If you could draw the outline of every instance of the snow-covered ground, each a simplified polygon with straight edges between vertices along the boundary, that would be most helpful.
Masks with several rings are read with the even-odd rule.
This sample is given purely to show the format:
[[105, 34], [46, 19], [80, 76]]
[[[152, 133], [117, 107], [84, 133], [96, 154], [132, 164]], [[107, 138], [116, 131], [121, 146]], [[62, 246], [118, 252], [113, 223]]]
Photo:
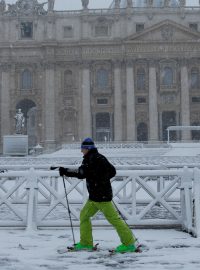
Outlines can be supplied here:
[[[142, 253], [133, 254], [121, 254], [110, 256], [107, 249], [114, 247], [119, 244], [119, 240], [115, 231], [106, 229], [95, 229], [93, 232], [95, 242], [100, 244], [100, 251], [96, 252], [82, 252], [66, 253], [61, 255], [57, 253], [57, 248], [72, 244], [71, 230], [67, 229], [63, 230], [39, 231], [35, 233], [29, 233], [22, 231], [11, 230], [7, 231], [0, 231], [0, 270], [46, 270], [76, 270], [80, 269], [82, 270], [97, 269], [101, 270], [108, 269], [134, 269], [147, 270], [151, 269], [158, 270], [171, 269], [194, 270], [200, 269], [200, 239], [193, 238], [188, 234], [174, 230], [134, 230], [134, 232], [141, 242], [149, 246], [149, 250]], [[77, 228], [74, 235], [77, 241], [79, 237], [79, 233]]]
[[[107, 269], [139, 269], [144, 270], [155, 269], [174, 269], [191, 270], [200, 269], [200, 239], [193, 238], [189, 234], [179, 231], [173, 229], [169, 230], [133, 230], [140, 242], [149, 246], [149, 250], [139, 254], [120, 254], [113, 256], [109, 256], [108, 249], [116, 247], [120, 243], [117, 235], [115, 231], [111, 229], [99, 228], [94, 229], [94, 240], [100, 244], [100, 252], [94, 252], [69, 253], [61, 255], [57, 253], [57, 248], [72, 244], [71, 230], [67, 228], [64, 230], [39, 230], [35, 232], [28, 232], [21, 230], [0, 230], [0, 270], [59, 270], [68, 269], [72, 270]], [[166, 164], [171, 163], [188, 164], [200, 164], [200, 147], [196, 145], [195, 147], [177, 147], [162, 149], [100, 149], [100, 152], [104, 154], [115, 164], [156, 164]], [[0, 165], [28, 165], [28, 166], [40, 164], [46, 165], [61, 164], [77, 164], [81, 162], [82, 156], [79, 149], [64, 149], [50, 155], [44, 155], [34, 158], [30, 157], [24, 158], [0, 158]], [[78, 242], [79, 239], [79, 231], [75, 228], [75, 237]]]

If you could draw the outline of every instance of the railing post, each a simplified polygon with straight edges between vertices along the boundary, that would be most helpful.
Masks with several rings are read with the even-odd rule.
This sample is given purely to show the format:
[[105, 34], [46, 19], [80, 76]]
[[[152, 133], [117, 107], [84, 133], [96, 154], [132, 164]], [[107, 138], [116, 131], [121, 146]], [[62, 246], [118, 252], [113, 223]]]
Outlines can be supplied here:
[[34, 168], [30, 168], [30, 169], [28, 172], [28, 178], [26, 187], [28, 196], [27, 216], [27, 225], [26, 230], [29, 231], [33, 230], [37, 230], [37, 199], [38, 185], [37, 176], [35, 172]]
[[196, 168], [194, 170], [194, 205], [195, 221], [195, 225], [196, 237], [200, 237], [200, 170]]
[[137, 189], [136, 184], [136, 179], [135, 175], [132, 175], [132, 191], [131, 189], [132, 193], [131, 191], [132, 197], [132, 216], [135, 221], [137, 217], [136, 208], [136, 201], [137, 203], [136, 198]]
[[183, 172], [183, 174], [181, 178], [181, 187], [180, 185], [181, 193], [181, 204], [182, 222], [182, 227], [189, 232], [193, 231], [192, 230], [192, 182], [191, 175], [188, 168], [186, 167], [184, 167]]

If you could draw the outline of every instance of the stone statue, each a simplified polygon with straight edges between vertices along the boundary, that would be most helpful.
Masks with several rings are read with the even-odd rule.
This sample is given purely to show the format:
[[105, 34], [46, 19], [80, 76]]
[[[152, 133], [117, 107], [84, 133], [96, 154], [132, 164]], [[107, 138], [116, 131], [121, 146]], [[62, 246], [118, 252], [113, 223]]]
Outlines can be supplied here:
[[16, 130], [16, 134], [23, 134], [24, 130], [25, 122], [25, 118], [22, 112], [21, 113], [21, 109], [18, 109], [18, 112], [16, 114], [14, 118], [15, 118], [16, 122], [15, 128]]
[[147, 2], [149, 7], [152, 7], [153, 5], [153, 0], [148, 0], [148, 2]]
[[83, 9], [88, 9], [89, 0], [82, 0], [82, 5]]
[[170, 1], [171, 0], [165, 0], [164, 3], [164, 7], [169, 7]]
[[121, 0], [115, 0], [115, 8], [120, 8], [120, 4]]
[[4, 0], [1, 0], [0, 5], [0, 13], [1, 13], [5, 12], [6, 8], [6, 4]]
[[132, 0], [127, 0], [127, 6], [128, 8], [132, 8], [133, 7], [133, 3]]
[[51, 12], [55, 9], [54, 8], [55, 0], [48, 0], [48, 11]]
[[185, 7], [186, 3], [186, 0], [179, 0], [180, 4], [181, 7]]

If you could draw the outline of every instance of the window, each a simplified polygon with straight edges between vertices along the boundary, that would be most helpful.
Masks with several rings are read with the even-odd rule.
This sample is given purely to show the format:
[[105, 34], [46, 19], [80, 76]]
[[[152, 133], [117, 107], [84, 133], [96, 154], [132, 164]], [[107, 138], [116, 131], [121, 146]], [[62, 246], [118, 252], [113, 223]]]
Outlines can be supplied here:
[[63, 28], [64, 34], [64, 38], [72, 38], [73, 36], [73, 30], [72, 26], [66, 26]]
[[163, 70], [162, 75], [161, 73], [162, 80], [162, 84], [166, 86], [170, 86], [173, 85], [173, 71], [171, 67], [165, 67]]
[[198, 31], [198, 24], [196, 23], [190, 23], [189, 25], [190, 29], [195, 30], [193, 31]]
[[144, 141], [142, 142], [148, 141], [148, 129], [147, 124], [142, 122], [143, 123], [139, 123], [137, 127], [137, 140], [140, 141]]
[[199, 70], [196, 68], [192, 68], [191, 73], [191, 87], [192, 89], [196, 89], [199, 88]]
[[145, 90], [145, 70], [142, 68], [141, 68], [137, 70], [137, 90]]
[[138, 33], [144, 30], [144, 24], [139, 23], [137, 24], [136, 25], [136, 32]]
[[100, 105], [107, 105], [108, 103], [108, 99], [106, 98], [100, 98], [102, 99], [97, 99], [97, 104]]
[[108, 71], [104, 69], [99, 69], [97, 72], [97, 87], [101, 89], [107, 88], [109, 83]]
[[64, 88], [67, 89], [71, 87], [72, 87], [73, 83], [73, 75], [71, 70], [66, 70], [64, 73]]
[[108, 36], [108, 26], [106, 25], [98, 25], [96, 26], [95, 27], [95, 36], [99, 37]]
[[28, 70], [24, 70], [21, 75], [21, 89], [26, 90], [31, 89], [32, 87], [32, 75], [30, 71]]
[[200, 97], [192, 97], [192, 102], [195, 103], [200, 103]]
[[138, 97], [137, 99], [137, 103], [140, 104], [145, 104], [146, 102], [146, 98], [144, 97]]
[[21, 38], [33, 38], [33, 23], [31, 22], [21, 22]]

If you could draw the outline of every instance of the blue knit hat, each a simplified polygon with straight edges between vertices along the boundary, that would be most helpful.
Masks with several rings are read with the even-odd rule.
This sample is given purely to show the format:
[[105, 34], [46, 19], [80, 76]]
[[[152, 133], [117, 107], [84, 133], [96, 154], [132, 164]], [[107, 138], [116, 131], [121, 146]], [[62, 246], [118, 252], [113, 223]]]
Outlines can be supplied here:
[[86, 149], [90, 150], [96, 148], [96, 147], [93, 140], [90, 138], [85, 138], [82, 143], [81, 145], [81, 149]]

